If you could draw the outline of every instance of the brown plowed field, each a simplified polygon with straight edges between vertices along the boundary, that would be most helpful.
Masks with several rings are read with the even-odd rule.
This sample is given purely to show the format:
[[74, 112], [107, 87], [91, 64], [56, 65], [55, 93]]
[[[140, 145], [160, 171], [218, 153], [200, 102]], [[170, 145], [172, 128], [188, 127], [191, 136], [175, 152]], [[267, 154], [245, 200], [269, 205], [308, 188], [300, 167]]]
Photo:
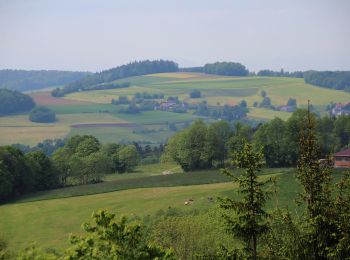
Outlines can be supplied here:
[[43, 92], [37, 92], [29, 94], [32, 97], [36, 104], [41, 105], [65, 105], [84, 104], [89, 104], [89, 102], [79, 101], [75, 100], [71, 100], [58, 97], [55, 97], [51, 96], [51, 92], [47, 91]]

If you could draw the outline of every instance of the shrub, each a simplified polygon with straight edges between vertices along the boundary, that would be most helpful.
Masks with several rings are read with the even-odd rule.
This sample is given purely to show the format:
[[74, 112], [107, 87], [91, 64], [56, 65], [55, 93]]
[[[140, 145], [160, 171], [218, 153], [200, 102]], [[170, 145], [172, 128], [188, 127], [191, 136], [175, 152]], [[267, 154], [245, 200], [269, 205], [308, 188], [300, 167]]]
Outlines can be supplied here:
[[30, 112], [29, 116], [29, 120], [33, 122], [44, 123], [48, 123], [55, 122], [56, 120], [56, 116], [55, 112], [50, 109], [46, 107], [36, 107]]

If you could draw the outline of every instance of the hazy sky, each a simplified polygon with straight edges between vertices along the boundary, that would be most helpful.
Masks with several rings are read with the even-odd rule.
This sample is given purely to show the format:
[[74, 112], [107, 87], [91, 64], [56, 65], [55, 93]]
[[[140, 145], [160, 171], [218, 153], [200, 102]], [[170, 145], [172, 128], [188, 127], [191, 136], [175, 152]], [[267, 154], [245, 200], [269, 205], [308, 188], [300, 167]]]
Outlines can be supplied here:
[[78, 70], [99, 71], [135, 60], [164, 58], [175, 60], [181, 66], [194, 66], [216, 61], [235, 61], [243, 63], [251, 70], [268, 69], [303, 70], [311, 69], [326, 70], [350, 70], [350, 0], [54, 0], [0, 0], [0, 68]]

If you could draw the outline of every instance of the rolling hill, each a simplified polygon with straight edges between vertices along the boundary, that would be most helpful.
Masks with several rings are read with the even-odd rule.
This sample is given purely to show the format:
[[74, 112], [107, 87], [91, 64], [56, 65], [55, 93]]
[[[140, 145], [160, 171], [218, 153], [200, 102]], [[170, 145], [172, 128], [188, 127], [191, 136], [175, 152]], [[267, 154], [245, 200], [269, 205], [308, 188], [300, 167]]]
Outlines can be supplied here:
[[[350, 102], [350, 93], [342, 91], [318, 87], [304, 83], [304, 79], [296, 78], [270, 77], [232, 77], [212, 75], [197, 73], [163, 73], [132, 77], [114, 81], [114, 83], [130, 82], [130, 87], [125, 88], [78, 92], [69, 94], [64, 97], [52, 97], [49, 92], [42, 92], [30, 93], [37, 104], [47, 106], [56, 112], [59, 121], [52, 124], [37, 124], [29, 122], [26, 115], [20, 115], [5, 117], [0, 117], [0, 144], [20, 143], [33, 145], [47, 138], [61, 138], [75, 134], [93, 134], [103, 142], [130, 142], [135, 141], [143, 143], [164, 143], [174, 132], [169, 129], [169, 124], [175, 124], [178, 129], [192, 121], [201, 118], [209, 121], [214, 119], [193, 115], [191, 111], [187, 113], [176, 113], [160, 111], [147, 111], [136, 114], [130, 114], [118, 113], [120, 106], [111, 104], [111, 100], [123, 96], [133, 97], [137, 93], [146, 92], [150, 94], [163, 93], [165, 98], [172, 96], [178, 96], [180, 100], [194, 104], [205, 100], [210, 106], [234, 105], [245, 99], [249, 108], [248, 118], [259, 120], [269, 120], [275, 117], [287, 119], [291, 113], [263, 108], [253, 107], [254, 102], [262, 102], [261, 90], [265, 90], [270, 99], [273, 106], [285, 105], [289, 98], [295, 98], [299, 107], [305, 107], [308, 99], [320, 113], [325, 113], [326, 106], [332, 102]], [[201, 98], [194, 99], [189, 97], [189, 93], [195, 89], [201, 90]]]

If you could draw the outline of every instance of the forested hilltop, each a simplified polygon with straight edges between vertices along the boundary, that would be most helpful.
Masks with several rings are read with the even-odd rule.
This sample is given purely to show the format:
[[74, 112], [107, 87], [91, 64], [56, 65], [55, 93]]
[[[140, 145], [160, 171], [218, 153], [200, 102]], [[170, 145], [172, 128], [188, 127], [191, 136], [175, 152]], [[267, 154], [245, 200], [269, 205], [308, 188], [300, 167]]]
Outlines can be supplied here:
[[5, 88], [13, 90], [23, 91], [34, 90], [43, 88], [51, 86], [63, 85], [73, 81], [78, 80], [92, 73], [87, 72], [74, 72], [68, 71], [46, 70], [13, 70], [8, 69], [4, 70], [0, 70], [0, 88]]
[[129, 77], [157, 73], [174, 72], [178, 72], [178, 66], [174, 61], [158, 60], [150, 61], [149, 59], [144, 61], [137, 61], [124, 65], [90, 75], [80, 80], [67, 84], [63, 88], [59, 89], [55, 89], [52, 93], [53, 96], [63, 96], [66, 94], [83, 90], [91, 90], [93, 86], [98, 85], [96, 89], [115, 88], [125, 87], [118, 84], [110, 84], [106, 85], [101, 83], [107, 83], [116, 80]]

